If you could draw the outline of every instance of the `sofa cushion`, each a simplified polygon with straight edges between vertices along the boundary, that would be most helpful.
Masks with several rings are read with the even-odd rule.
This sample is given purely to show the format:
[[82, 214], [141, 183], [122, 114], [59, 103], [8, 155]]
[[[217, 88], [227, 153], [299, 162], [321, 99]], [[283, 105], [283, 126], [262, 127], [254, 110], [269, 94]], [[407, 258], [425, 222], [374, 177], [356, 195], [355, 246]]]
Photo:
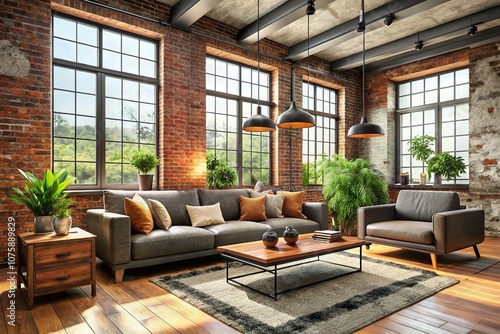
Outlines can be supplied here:
[[124, 207], [124, 197], [132, 198], [136, 192], [138, 194], [145, 200], [152, 199], [157, 200], [163, 204], [167, 210], [172, 220], [172, 225], [180, 225], [191, 226], [191, 222], [185, 206], [190, 205], [194, 206], [199, 205], [198, 194], [196, 190], [175, 190], [153, 191], [132, 191], [106, 190], [104, 193], [104, 203], [105, 211], [121, 214], [125, 214]]
[[265, 205], [266, 217], [269, 218], [282, 218], [283, 216], [282, 211], [284, 199], [284, 194], [276, 195], [270, 190], [262, 192], [258, 192], [250, 189], [250, 197], [253, 198], [262, 197], [266, 197]]
[[168, 231], [160, 229], [154, 229], [148, 236], [141, 234], [132, 235], [131, 242], [131, 252], [132, 259], [136, 260], [191, 252], [210, 249], [214, 247], [215, 237], [212, 233], [202, 228], [197, 228], [189, 226], [171, 226]]
[[125, 213], [130, 217], [131, 227], [132, 231], [135, 233], [149, 234], [153, 229], [153, 218], [149, 208], [142, 198], [138, 197], [139, 196], [135, 194], [134, 199], [126, 198], [124, 200]]
[[394, 220], [395, 221], [381, 222], [368, 224], [366, 228], [366, 234], [369, 236], [382, 238], [403, 241], [421, 244], [434, 244], [433, 224], [429, 222]]
[[279, 191], [277, 193], [278, 195], [283, 194], [285, 195], [282, 212], [285, 217], [291, 217], [307, 219], [307, 218], [302, 212], [302, 208], [303, 200], [305, 193], [304, 191], [297, 192]]
[[267, 220], [266, 213], [266, 208], [265, 204], [266, 200], [266, 197], [250, 198], [245, 197], [240, 195], [239, 199], [240, 207], [240, 220], [264, 221]]
[[225, 223], [224, 219], [223, 219], [220, 207], [220, 203], [217, 203], [213, 205], [199, 206], [194, 206], [186, 205], [186, 209], [190, 217], [192, 226], [197, 227], [201, 227], [211, 225], [221, 224]]
[[200, 205], [212, 205], [218, 202], [220, 203], [222, 214], [225, 221], [234, 220], [238, 220], [240, 217], [240, 213], [239, 196], [249, 197], [249, 189], [225, 189], [221, 190], [217, 189], [198, 189], [198, 194]]
[[160, 202], [156, 200], [152, 199], [148, 199], [149, 206], [152, 214], [155, 225], [162, 229], [167, 230], [172, 225], [172, 221], [170, 216], [167, 210], [164, 205]]
[[423, 191], [401, 190], [399, 193], [396, 203], [395, 210], [395, 219], [404, 220], [427, 221], [432, 221], [432, 216], [436, 213], [460, 209], [460, 201], [458, 196], [459, 195], [453, 192], [439, 191]]
[[270, 227], [263, 222], [262, 223], [258, 223], [251, 221], [245, 221], [236, 220], [232, 221], [227, 221], [226, 224], [203, 227], [215, 235], [215, 247], [231, 244], [253, 241], [261, 240], [263, 235]]

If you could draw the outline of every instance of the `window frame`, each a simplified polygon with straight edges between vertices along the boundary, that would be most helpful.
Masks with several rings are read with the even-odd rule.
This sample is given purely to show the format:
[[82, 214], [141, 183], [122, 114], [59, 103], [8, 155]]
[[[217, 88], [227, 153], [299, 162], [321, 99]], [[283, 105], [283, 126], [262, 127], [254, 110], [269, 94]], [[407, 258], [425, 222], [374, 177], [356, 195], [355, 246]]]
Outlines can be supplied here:
[[[470, 113], [469, 104], [470, 98], [470, 71], [467, 85], [469, 88], [469, 93], [467, 97], [463, 98], [441, 101], [441, 97], [440, 76], [454, 73], [454, 84], [445, 88], [453, 87], [454, 89], [464, 83], [457, 85], [455, 77], [455, 73], [462, 70], [469, 69], [469, 67], [460, 67], [454, 69], [436, 73], [429, 75], [399, 82], [397, 82], [396, 87], [395, 136], [396, 140], [395, 159], [395, 181], [399, 180], [399, 175], [403, 170], [401, 158], [402, 156], [402, 133], [401, 116], [405, 114], [411, 114], [416, 112], [434, 110], [434, 123], [428, 123], [433, 125], [434, 135], [436, 142], [434, 146], [434, 151], [438, 153], [442, 152], [442, 143], [443, 135], [441, 130], [443, 122], [442, 119], [442, 112], [444, 108], [455, 107], [466, 104], [468, 113]], [[437, 77], [437, 102], [425, 104], [425, 99], [423, 104], [415, 107], [400, 108], [400, 91], [401, 85], [413, 82], [428, 79], [433, 77]], [[436, 185], [433, 174], [428, 181], [432, 180], [434, 185], [460, 187], [468, 187], [470, 183], [470, 176], [469, 171], [470, 161], [466, 161], [467, 170], [466, 174], [467, 178], [452, 179], [448, 183], [445, 179]], [[413, 166], [413, 159], [410, 154], [410, 165], [407, 169], [417, 168], [421, 168], [421, 172], [427, 173], [426, 163], [422, 163], [422, 166]], [[464, 150], [457, 150], [455, 145], [454, 151], [445, 151], [455, 154], [458, 152], [467, 152]], [[425, 120], [423, 120], [422, 125], [424, 129], [422, 134], [426, 134], [425, 129]], [[461, 121], [454, 118], [453, 122], [456, 130], [456, 121]], [[414, 125], [410, 120], [410, 132]], [[467, 183], [457, 183], [457, 180], [462, 180]], [[456, 131], [454, 132], [455, 143], [457, 136]], [[470, 144], [470, 131], [467, 137]], [[403, 96], [410, 96], [410, 102], [412, 93]], [[466, 120], [470, 122], [470, 114]], [[410, 134], [410, 139], [416, 135]], [[410, 184], [412, 179], [410, 171]], [[427, 92], [424, 87], [423, 93]]]
[[[72, 184], [69, 189], [78, 190], [128, 189], [137, 189], [138, 182], [122, 184], [106, 184], [106, 145], [107, 141], [105, 135], [106, 126], [105, 103], [105, 78], [110, 77], [136, 81], [139, 85], [143, 83], [155, 86], [154, 110], [155, 114], [154, 125], [154, 138], [155, 154], [159, 154], [159, 113], [160, 107], [159, 102], [160, 82], [159, 78], [160, 70], [160, 50], [158, 41], [150, 38], [77, 17], [53, 11], [51, 17], [52, 28], [56, 17], [73, 21], [97, 28], [97, 66], [56, 58], [54, 54], [54, 39], [58, 37], [54, 35], [54, 28], [51, 32], [51, 48], [52, 52], [51, 63], [51, 74], [54, 79], [54, 72], [57, 67], [70, 69], [76, 72], [80, 71], [96, 73], [96, 105], [95, 126], [96, 134], [95, 138], [96, 150], [95, 184]], [[140, 75], [140, 65], [138, 75], [114, 70], [103, 67], [103, 30], [138, 39], [140, 46], [141, 41], [154, 43], [156, 51], [154, 55], [155, 63], [155, 78]], [[51, 84], [52, 104], [51, 111], [52, 119], [51, 125], [54, 130], [54, 82], [53, 79]], [[52, 150], [51, 161], [53, 168], [59, 160], [55, 160], [54, 147], [56, 138], [52, 132], [51, 139]], [[158, 168], [154, 173], [154, 188], [158, 188]], [[122, 156], [122, 167], [130, 164], [124, 156]], [[75, 169], [69, 173], [75, 174], [77, 161], [75, 148], [75, 161], [74, 159]], [[142, 60], [139, 47], [138, 64]], [[140, 140], [136, 145], [141, 146]], [[79, 44], [75, 38], [74, 43]], [[125, 143], [122, 138], [121, 144]], [[75, 117], [79, 115], [75, 112]]]
[[[316, 121], [318, 117], [328, 118], [334, 121], [334, 128], [328, 127], [330, 131], [335, 131], [335, 139], [334, 152], [325, 153], [325, 157], [328, 158], [334, 154], [338, 154], [339, 142], [339, 106], [338, 108], [339, 100], [339, 90], [316, 83], [307, 81], [302, 81], [302, 105], [304, 110], [306, 110], [315, 117]], [[335, 94], [335, 102], [330, 101], [329, 103], [335, 105], [334, 112], [327, 113], [323, 111], [318, 111], [318, 101], [324, 102], [324, 100], [318, 100], [318, 88], [323, 89]], [[314, 142], [315, 156], [317, 160], [310, 162], [308, 159], [307, 163], [317, 163], [324, 152], [318, 154], [317, 147], [318, 130], [321, 127], [316, 126], [303, 130], [306, 131], [314, 131], [314, 141], [307, 138], [303, 136], [302, 143], [303, 146], [302, 151], [302, 164], [305, 165], [304, 158], [306, 156], [310, 158], [311, 154], [305, 154], [305, 147], [309, 147], [307, 144]], [[303, 186], [322, 186], [324, 182], [318, 183], [310, 183], [304, 184], [304, 178], [306, 177], [303, 170], [302, 176], [303, 182]], [[309, 97], [309, 87], [307, 93], [304, 93], [304, 89], [306, 85], [313, 86], [313, 96]], [[313, 109], [309, 108], [309, 102], [304, 104], [304, 99], [312, 99], [313, 101]], [[326, 129], [324, 125], [321, 129]], [[308, 180], [310, 179], [308, 175]]]
[[[243, 131], [242, 126], [245, 116], [245, 104], [249, 104], [251, 112], [249, 116], [256, 114], [256, 109], [258, 105], [269, 110], [270, 115], [275, 104], [271, 101], [272, 87], [272, 72], [240, 62], [234, 61], [228, 59], [207, 54], [205, 60], [213, 59], [215, 63], [219, 61], [234, 65], [238, 67], [238, 88], [239, 94], [237, 95], [225, 92], [216, 91], [217, 86], [214, 84], [214, 89], [208, 89], [208, 82], [206, 85], [206, 100], [209, 97], [220, 98], [233, 101], [236, 101], [236, 106], [237, 122], [235, 132], [237, 140], [236, 141], [236, 166], [227, 161], [228, 152], [232, 152], [227, 147], [220, 149], [208, 147], [208, 133], [207, 136], [207, 145], [206, 149], [207, 153], [225, 152], [225, 160], [231, 168], [234, 168], [238, 174], [237, 181], [237, 186], [251, 186], [251, 184], [243, 184], [245, 172], [249, 170], [251, 176], [254, 175], [252, 166], [248, 167], [243, 166], [244, 155], [246, 151], [243, 151], [243, 142], [245, 136], [250, 136], [250, 141], [258, 137], [263, 138], [267, 138], [269, 144], [267, 148], [269, 153], [268, 167], [268, 180], [259, 180], [266, 184], [271, 184], [272, 180], [272, 138], [271, 133], [267, 132], [261, 133], [247, 132]], [[258, 99], [251, 97], [243, 96], [242, 89], [244, 82], [242, 78], [242, 73], [243, 69], [267, 74], [269, 80], [267, 84], [267, 92], [268, 100], [263, 100], [260, 95]], [[211, 131], [229, 133], [227, 125], [224, 131], [219, 131], [206, 127], [206, 132]], [[205, 69], [205, 76], [212, 75], [217, 79], [218, 75], [210, 73]], [[230, 79], [227, 74], [223, 78]], [[214, 115], [222, 115], [214, 111]], [[257, 151], [261, 155], [266, 152]], [[255, 168], [260, 170], [264, 170], [267, 168]], [[253, 77], [250, 85], [253, 87]], [[251, 94], [253, 97], [253, 91], [251, 88]], [[207, 115], [209, 108], [207, 105]], [[220, 158], [222, 156], [216, 155]]]

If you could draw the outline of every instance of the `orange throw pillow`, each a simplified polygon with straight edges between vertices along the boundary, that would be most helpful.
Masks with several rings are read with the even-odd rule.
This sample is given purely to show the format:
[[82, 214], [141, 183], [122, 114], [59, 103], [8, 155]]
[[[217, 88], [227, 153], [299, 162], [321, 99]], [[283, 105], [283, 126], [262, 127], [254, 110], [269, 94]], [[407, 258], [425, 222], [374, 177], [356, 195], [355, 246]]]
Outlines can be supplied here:
[[282, 213], [285, 217], [292, 217], [306, 219], [308, 218], [302, 213], [302, 208], [303, 200], [305, 193], [305, 191], [297, 192], [278, 191], [277, 194], [284, 194], [285, 196], [283, 204]]
[[148, 234], [152, 231], [154, 224], [152, 215], [150, 209], [139, 202], [129, 198], [125, 198], [124, 206], [125, 212], [130, 218], [132, 231], [136, 233]]
[[267, 220], [266, 213], [265, 204], [266, 198], [265, 196], [256, 198], [251, 198], [240, 196], [239, 201], [241, 214], [240, 215], [240, 220], [263, 221]]

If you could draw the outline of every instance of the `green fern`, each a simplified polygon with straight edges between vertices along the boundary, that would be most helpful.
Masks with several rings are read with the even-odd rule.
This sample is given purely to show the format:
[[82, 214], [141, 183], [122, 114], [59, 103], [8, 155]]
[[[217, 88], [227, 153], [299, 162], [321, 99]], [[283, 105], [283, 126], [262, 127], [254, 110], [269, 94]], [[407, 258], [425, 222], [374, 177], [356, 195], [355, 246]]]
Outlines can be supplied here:
[[357, 209], [362, 206], [366, 206], [389, 203], [389, 197], [386, 183], [382, 175], [378, 171], [374, 170], [368, 161], [360, 158], [353, 160], [348, 160], [338, 155], [333, 155], [331, 159], [325, 159], [320, 167], [324, 176], [323, 195], [330, 211], [334, 217], [341, 225], [344, 230], [353, 230], [357, 221]]

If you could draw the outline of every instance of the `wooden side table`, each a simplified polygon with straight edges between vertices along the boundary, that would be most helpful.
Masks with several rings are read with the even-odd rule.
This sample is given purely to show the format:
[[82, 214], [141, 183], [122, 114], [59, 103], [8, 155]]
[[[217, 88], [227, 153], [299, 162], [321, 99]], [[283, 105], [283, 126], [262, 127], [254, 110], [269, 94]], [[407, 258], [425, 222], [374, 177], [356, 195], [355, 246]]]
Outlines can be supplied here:
[[96, 257], [95, 244], [96, 236], [79, 228], [72, 228], [66, 236], [58, 236], [54, 234], [35, 235], [31, 232], [18, 234], [16, 246], [17, 254], [17, 287], [21, 289], [21, 282], [27, 287], [28, 299], [28, 308], [32, 310], [34, 297], [61, 291], [71, 288], [87, 285], [92, 285], [92, 296], [96, 296]]

